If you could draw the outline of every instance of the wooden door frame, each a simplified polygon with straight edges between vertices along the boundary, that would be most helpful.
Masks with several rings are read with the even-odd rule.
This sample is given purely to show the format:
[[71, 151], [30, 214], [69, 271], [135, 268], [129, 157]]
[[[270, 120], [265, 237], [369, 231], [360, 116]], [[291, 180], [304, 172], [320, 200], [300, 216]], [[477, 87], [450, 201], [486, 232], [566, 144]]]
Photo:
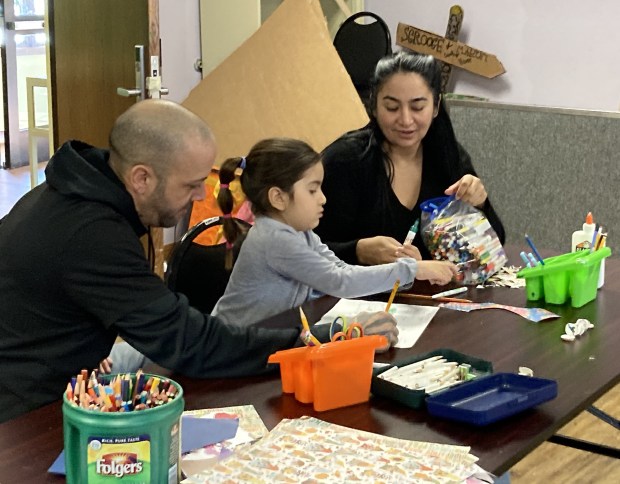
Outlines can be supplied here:
[[[55, 6], [55, 0], [47, 0], [48, 14], [47, 28], [49, 39], [49, 74], [52, 109], [52, 117], [51, 124], [53, 128], [54, 149], [58, 149], [62, 141], [58, 120], [59, 107], [58, 90], [58, 63], [56, 53], [56, 28], [57, 14]], [[148, 26], [148, 43], [144, 47], [145, 69], [145, 74], [149, 72], [151, 56], [160, 55], [159, 28], [159, 0], [144, 0], [145, 4], [143, 4], [149, 17]], [[116, 82], [126, 84], [126, 79], [120, 79]], [[132, 78], [129, 85], [123, 87], [130, 87], [134, 79]], [[59, 2], [70, 0], [58, 0]], [[96, 144], [104, 145], [100, 142]], [[128, 103], [127, 107], [132, 104]]]
[[28, 140], [28, 130], [20, 128], [19, 93], [25, 91], [25, 85], [19, 85], [17, 71], [17, 47], [15, 39], [16, 33], [29, 35], [38, 32], [40, 28], [27, 29], [19, 28], [18, 24], [31, 21], [44, 21], [44, 15], [15, 15], [14, 1], [0, 0], [0, 13], [2, 14], [0, 22], [0, 31], [5, 37], [0, 47], [1, 57], [3, 103], [4, 135], [5, 168], [11, 168], [28, 165], [29, 161]]
[[[56, 26], [55, 4], [54, 0], [48, 0], [47, 5], [48, 9], [47, 16], [49, 43], [49, 81], [51, 101], [51, 124], [53, 131], [53, 138], [54, 150], [59, 149], [61, 141], [58, 126], [58, 116], [57, 75], [57, 62], [55, 46]], [[155, 56], [159, 58], [161, 53], [160, 42], [159, 13], [159, 0], [145, 0], [148, 18], [148, 45], [144, 45], [145, 75], [150, 75], [151, 69], [151, 57]], [[163, 228], [151, 228], [150, 232], [154, 250], [154, 259], [150, 261], [154, 270], [158, 275], [163, 276], [164, 266]], [[145, 236], [142, 243], [147, 249], [148, 241]], [[93, 95], [100, 95], [98, 92]]]

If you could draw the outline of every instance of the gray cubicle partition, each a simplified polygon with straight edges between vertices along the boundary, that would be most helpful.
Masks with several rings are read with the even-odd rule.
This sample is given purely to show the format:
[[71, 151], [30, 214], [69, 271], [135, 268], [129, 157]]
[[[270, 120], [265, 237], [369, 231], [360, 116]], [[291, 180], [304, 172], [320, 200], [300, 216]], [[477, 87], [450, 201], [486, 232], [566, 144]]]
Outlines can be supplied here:
[[529, 234], [538, 247], [566, 251], [570, 250], [572, 232], [581, 228], [588, 210], [592, 212], [596, 223], [601, 223], [609, 234], [608, 243], [612, 250], [612, 255], [620, 255], [620, 215], [618, 199], [620, 184], [620, 113], [504, 104], [480, 101], [448, 100], [448, 107], [457, 137], [470, 154], [478, 174], [484, 182], [490, 197], [504, 224], [508, 243], [523, 243], [525, 233]]

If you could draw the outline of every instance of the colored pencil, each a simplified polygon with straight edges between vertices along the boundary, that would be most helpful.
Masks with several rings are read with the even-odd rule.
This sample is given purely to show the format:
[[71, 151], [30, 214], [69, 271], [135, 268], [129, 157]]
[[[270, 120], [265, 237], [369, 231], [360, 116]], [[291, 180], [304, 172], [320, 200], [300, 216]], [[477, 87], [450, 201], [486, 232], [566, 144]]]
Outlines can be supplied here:
[[533, 242], [528, 235], [529, 234], [525, 234], [525, 239], [528, 244], [532, 250], [536, 258], [543, 265], [545, 265], [543, 258], [540, 255], [538, 251]]

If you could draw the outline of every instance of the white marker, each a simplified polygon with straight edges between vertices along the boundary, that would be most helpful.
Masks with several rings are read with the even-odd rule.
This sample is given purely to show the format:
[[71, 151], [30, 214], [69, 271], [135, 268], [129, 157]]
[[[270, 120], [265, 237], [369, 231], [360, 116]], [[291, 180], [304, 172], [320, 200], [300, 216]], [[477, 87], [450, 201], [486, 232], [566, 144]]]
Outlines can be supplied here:
[[461, 288], [457, 288], [438, 293], [431, 296], [432, 298], [436, 298], [452, 296], [453, 295], [462, 293], [467, 291], [469, 289], [466, 287], [459, 287]]
[[418, 229], [419, 224], [419, 220], [416, 220], [409, 230], [405, 240], [404, 243], [407, 244], [412, 244], [416, 236]]

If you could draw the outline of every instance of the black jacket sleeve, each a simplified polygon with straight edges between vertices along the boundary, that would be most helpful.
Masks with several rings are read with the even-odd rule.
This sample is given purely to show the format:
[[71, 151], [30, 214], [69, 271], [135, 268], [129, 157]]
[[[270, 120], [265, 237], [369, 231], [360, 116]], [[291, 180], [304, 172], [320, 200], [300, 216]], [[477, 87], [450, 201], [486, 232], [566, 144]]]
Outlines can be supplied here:
[[187, 299], [184, 295], [171, 292], [140, 310], [126, 316], [115, 324], [121, 337], [136, 349], [161, 366], [174, 370], [191, 377], [205, 378], [212, 377], [229, 377], [259, 374], [267, 371], [267, 360], [269, 355], [279, 350], [293, 347], [298, 341], [300, 328], [271, 329], [256, 327], [238, 327], [226, 325], [216, 317], [204, 314], [189, 306]]

